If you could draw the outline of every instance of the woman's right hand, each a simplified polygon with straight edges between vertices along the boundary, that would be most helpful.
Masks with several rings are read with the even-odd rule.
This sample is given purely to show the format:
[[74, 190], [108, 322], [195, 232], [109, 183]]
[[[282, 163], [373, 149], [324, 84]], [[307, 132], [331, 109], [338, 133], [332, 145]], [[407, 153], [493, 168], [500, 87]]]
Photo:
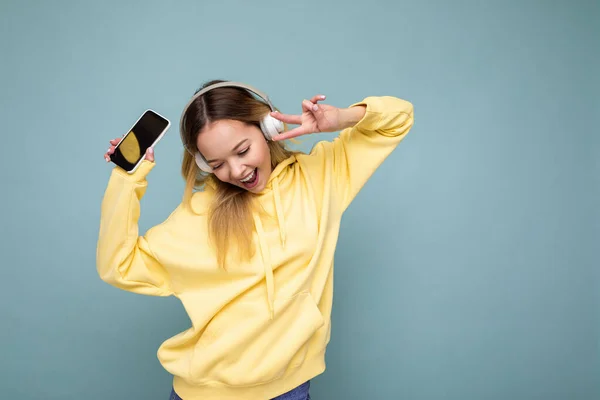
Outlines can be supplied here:
[[[104, 156], [106, 162], [110, 162], [110, 156], [114, 153], [116, 146], [122, 139], [122, 137], [110, 140], [110, 145], [107, 151]], [[154, 155], [153, 148], [149, 148], [146, 152], [145, 159], [151, 162], [154, 162]]]

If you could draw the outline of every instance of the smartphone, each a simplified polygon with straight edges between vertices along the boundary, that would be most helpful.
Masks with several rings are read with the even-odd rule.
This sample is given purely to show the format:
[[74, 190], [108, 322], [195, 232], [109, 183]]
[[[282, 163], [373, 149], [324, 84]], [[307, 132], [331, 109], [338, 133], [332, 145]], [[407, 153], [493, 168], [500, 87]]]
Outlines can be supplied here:
[[114, 153], [110, 155], [110, 160], [117, 165], [129, 173], [134, 173], [143, 160], [147, 149], [154, 146], [163, 136], [170, 126], [170, 121], [150, 108], [143, 113], [133, 125], [128, 132], [116, 146]]

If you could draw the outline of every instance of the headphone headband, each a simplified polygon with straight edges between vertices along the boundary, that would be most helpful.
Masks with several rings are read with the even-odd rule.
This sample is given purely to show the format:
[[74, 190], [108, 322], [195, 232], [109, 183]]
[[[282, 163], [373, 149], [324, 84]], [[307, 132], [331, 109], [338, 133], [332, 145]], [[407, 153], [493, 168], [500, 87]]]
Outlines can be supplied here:
[[209, 91], [221, 87], [237, 87], [245, 89], [255, 94], [267, 103], [271, 110], [271, 111], [275, 111], [275, 109], [267, 95], [259, 90], [249, 85], [245, 84], [241, 82], [230, 81], [226, 81], [213, 84], [206, 87], [197, 92], [189, 101], [184, 108], [180, 120], [180, 135], [182, 143], [185, 149], [192, 154], [195, 152], [191, 152], [187, 147], [184, 136], [183, 128], [184, 118], [190, 105], [199, 97]]

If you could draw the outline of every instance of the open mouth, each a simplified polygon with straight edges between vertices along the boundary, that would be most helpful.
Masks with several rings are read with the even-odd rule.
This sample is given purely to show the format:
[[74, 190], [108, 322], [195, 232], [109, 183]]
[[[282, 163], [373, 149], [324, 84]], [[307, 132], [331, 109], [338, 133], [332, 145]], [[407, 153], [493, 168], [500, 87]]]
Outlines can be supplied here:
[[250, 189], [254, 187], [258, 182], [258, 170], [259, 169], [255, 168], [250, 175], [249, 175], [245, 178], [241, 180], [240, 181], [245, 188]]

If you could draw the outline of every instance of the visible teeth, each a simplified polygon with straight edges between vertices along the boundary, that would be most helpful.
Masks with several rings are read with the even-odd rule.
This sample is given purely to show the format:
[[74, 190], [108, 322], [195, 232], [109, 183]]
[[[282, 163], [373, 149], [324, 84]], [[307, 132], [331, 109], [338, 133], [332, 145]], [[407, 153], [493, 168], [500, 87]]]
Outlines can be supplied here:
[[253, 179], [255, 175], [256, 170], [252, 170], [254, 171], [247, 177], [240, 181], [244, 183], [249, 181]]

